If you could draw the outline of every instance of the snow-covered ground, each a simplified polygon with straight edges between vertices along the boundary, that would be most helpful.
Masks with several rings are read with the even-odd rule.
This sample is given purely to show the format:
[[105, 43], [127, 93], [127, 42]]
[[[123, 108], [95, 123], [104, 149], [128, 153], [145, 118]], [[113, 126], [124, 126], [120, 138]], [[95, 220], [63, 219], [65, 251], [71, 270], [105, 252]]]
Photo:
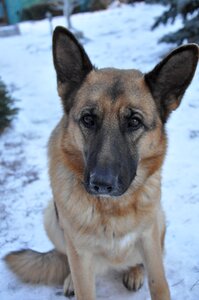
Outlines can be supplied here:
[[[0, 74], [14, 98], [18, 99], [17, 105], [20, 109], [19, 113], [12, 126], [0, 138], [0, 257], [4, 256], [9, 251], [27, 247], [42, 251], [50, 250], [51, 245], [46, 236], [42, 224], [42, 212], [51, 196], [47, 170], [46, 146], [50, 132], [62, 114], [61, 104], [56, 92], [56, 80], [52, 62], [51, 47], [51, 39], [48, 21], [34, 22], [28, 22], [20, 25], [21, 36], [0, 39]], [[167, 218], [167, 229], [165, 266], [173, 300], [199, 300], [199, 294], [199, 170], [199, 89], [197, 73], [178, 110], [172, 116], [168, 123], [169, 149], [163, 172], [163, 195], [162, 199]], [[142, 3], [134, 6], [124, 6], [101, 12], [75, 15], [72, 19], [74, 27], [82, 31], [86, 37], [84, 45], [94, 64], [99, 67], [113, 66], [120, 68], [139, 68], [144, 72], [149, 70], [174, 46], [165, 44], [157, 44], [158, 39], [169, 30], [174, 30], [180, 26], [180, 19], [172, 26], [160, 27], [155, 31], [149, 31], [155, 17], [161, 14], [163, 7], [155, 5], [149, 6]], [[43, 286], [37, 287], [21, 283], [6, 267], [0, 259], [0, 300], [65, 299], [61, 287], [56, 288]], [[122, 285], [120, 274], [111, 273], [97, 279], [97, 299], [123, 300], [134, 299], [140, 300], [149, 299], [147, 284], [136, 294], [128, 292]], [[64, 18], [59, 17], [53, 20], [53, 26], [66, 24]]]

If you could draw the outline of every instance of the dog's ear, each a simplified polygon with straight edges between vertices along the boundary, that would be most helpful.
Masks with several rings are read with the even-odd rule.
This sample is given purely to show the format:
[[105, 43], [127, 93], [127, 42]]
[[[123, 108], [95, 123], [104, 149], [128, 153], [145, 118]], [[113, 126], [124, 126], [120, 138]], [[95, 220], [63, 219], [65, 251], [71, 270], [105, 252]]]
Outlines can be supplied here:
[[159, 109], [161, 118], [164, 124], [165, 123], [171, 111], [176, 109], [179, 105], [184, 94], [192, 79], [195, 72], [198, 60], [199, 52], [197, 44], [188, 44], [178, 48], [173, 51], [155, 67], [152, 71], [145, 75], [145, 80]]
[[58, 26], [54, 31], [53, 38], [53, 56], [54, 64], [57, 76], [58, 87], [58, 91], [64, 103], [63, 103], [66, 110], [69, 110], [70, 104], [71, 103], [67, 103], [67, 99], [70, 94], [80, 86], [86, 76], [93, 68], [92, 64], [89, 58], [84, 49], [77, 40], [71, 32], [62, 27]]

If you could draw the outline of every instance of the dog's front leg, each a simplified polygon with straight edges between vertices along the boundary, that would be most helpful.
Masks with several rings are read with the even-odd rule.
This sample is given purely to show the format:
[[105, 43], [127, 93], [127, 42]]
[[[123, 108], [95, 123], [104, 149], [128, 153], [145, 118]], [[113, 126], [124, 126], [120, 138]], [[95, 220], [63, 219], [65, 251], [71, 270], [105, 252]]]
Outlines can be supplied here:
[[93, 260], [91, 254], [87, 253], [80, 255], [75, 247], [75, 246], [70, 238], [67, 234], [64, 234], [66, 240], [67, 248], [67, 254], [70, 268], [73, 282], [74, 286], [75, 295], [77, 300], [95, 300], [95, 273], [93, 264]]
[[170, 300], [170, 294], [168, 284], [165, 275], [163, 263], [162, 253], [161, 238], [161, 234], [159, 231], [157, 226], [152, 226], [154, 227], [147, 231], [147, 233], [143, 235], [142, 240], [142, 246], [144, 258], [145, 266], [146, 270], [148, 274], [148, 281], [152, 300]]

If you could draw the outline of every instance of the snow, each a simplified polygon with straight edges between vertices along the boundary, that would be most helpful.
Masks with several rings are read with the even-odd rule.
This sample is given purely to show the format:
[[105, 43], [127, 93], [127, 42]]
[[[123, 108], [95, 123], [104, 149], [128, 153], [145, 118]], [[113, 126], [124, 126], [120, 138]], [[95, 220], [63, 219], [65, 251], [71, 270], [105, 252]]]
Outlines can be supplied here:
[[[50, 133], [62, 114], [62, 108], [56, 90], [56, 80], [52, 62], [50, 28], [47, 20], [36, 22], [28, 22], [20, 24], [21, 36], [0, 39], [0, 65], [1, 75], [14, 98], [18, 99], [16, 104], [20, 111], [11, 128], [7, 130], [0, 138], [0, 257], [4, 256], [9, 251], [28, 247], [42, 252], [50, 249], [51, 245], [46, 236], [42, 224], [42, 212], [51, 196], [47, 171], [47, 142]], [[199, 100], [198, 71], [179, 108], [168, 121], [169, 148], [163, 172], [163, 191], [162, 200], [167, 218], [167, 227], [165, 264], [166, 272], [172, 296], [176, 300], [197, 300], [199, 296], [199, 237], [198, 233], [199, 215], [199, 186], [198, 182], [199, 174], [199, 123], [198, 119], [199, 109]], [[83, 32], [86, 38], [83, 43], [94, 64], [99, 67], [137, 68], [145, 72], [150, 70], [174, 45], [157, 44], [163, 34], [178, 29], [182, 21], [177, 20], [175, 24], [165, 27], [161, 26], [155, 31], [149, 30], [155, 18], [160, 15], [164, 8], [156, 5], [151, 6], [140, 3], [133, 6], [124, 5], [100, 12], [75, 15], [71, 19], [74, 27]], [[32, 286], [20, 282], [7, 268], [1, 259], [0, 264], [0, 300], [67, 299], [63, 296], [61, 287]], [[137, 293], [128, 292], [122, 285], [121, 274], [110, 273], [97, 279], [97, 299], [123, 300], [134, 299], [140, 300], [149, 299], [149, 294], [147, 284]], [[58, 17], [53, 19], [53, 26], [66, 24], [64, 18]]]

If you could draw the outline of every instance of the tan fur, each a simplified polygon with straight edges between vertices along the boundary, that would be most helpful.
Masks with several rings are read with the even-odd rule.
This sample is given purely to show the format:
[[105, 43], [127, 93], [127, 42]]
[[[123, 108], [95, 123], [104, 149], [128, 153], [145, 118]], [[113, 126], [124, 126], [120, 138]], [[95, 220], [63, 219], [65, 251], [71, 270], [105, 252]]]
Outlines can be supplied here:
[[143, 265], [137, 265], [133, 267], [132, 267], [126, 272], [124, 274], [123, 278], [123, 282], [126, 288], [131, 291], [131, 290], [136, 291], [143, 285], [144, 279], [144, 270]]
[[[66, 243], [66, 250], [69, 254], [69, 261], [72, 271], [72, 275], [77, 291], [77, 299], [94, 299], [94, 288], [88, 289], [94, 280], [91, 276], [89, 269], [96, 273], [103, 271], [110, 267], [121, 270], [140, 264], [147, 264], [144, 254], [144, 241], [146, 240], [150, 243], [154, 243], [153, 231], [156, 231], [157, 246], [150, 250], [150, 257], [156, 257], [155, 266], [160, 270], [157, 276], [151, 275], [153, 282], [160, 281], [163, 290], [167, 290], [165, 296], [152, 296], [156, 300], [169, 300], [169, 294], [162, 263], [162, 251], [161, 246], [163, 242], [165, 229], [164, 218], [160, 203], [161, 168], [166, 148], [166, 138], [162, 131], [161, 125], [153, 103], [147, 88], [144, 84], [142, 76], [138, 73], [137, 83], [133, 100], [136, 104], [137, 108], [143, 111], [144, 104], [148, 106], [146, 112], [149, 124], [155, 117], [158, 126], [145, 137], [140, 143], [139, 152], [141, 156], [136, 178], [126, 193], [118, 199], [110, 199], [104, 197], [100, 199], [88, 194], [81, 183], [83, 176], [84, 162], [83, 157], [77, 154], [82, 152], [82, 139], [78, 129], [74, 123], [65, 116], [61, 121], [52, 134], [49, 145], [50, 169], [50, 175], [54, 198], [59, 212], [60, 226], [63, 230], [62, 237]], [[77, 102], [76, 113], [85, 105], [84, 96], [87, 100], [87, 81], [81, 90], [81, 101]], [[122, 110], [128, 96], [116, 102], [116, 107], [110, 106], [110, 114], [113, 114], [113, 110]], [[110, 85], [110, 75], [114, 76], [114, 70], [110, 70], [103, 81]], [[88, 77], [88, 82], [92, 81], [93, 86], [95, 82], [95, 72], [91, 73]], [[85, 278], [79, 277], [78, 269], [82, 269]], [[107, 112], [110, 100], [108, 98], [105, 107]], [[64, 124], [71, 122], [66, 131]], [[136, 101], [140, 96], [142, 91], [142, 101]], [[100, 92], [98, 87], [98, 98], [100, 98]], [[103, 101], [101, 105], [105, 105], [104, 96]], [[65, 148], [71, 150], [65, 152]]]
[[13, 252], [7, 255], [5, 259], [7, 263], [10, 267], [12, 271], [18, 275], [22, 281], [29, 283], [40, 284], [54, 285], [63, 284], [66, 277], [70, 272], [66, 255], [62, 254], [56, 250], [52, 250], [46, 253], [41, 253], [31, 250], [23, 250], [19, 251]]
[[[126, 70], [108, 69], [94, 70], [84, 50], [70, 33], [59, 26], [55, 31], [53, 47], [54, 63], [57, 74], [58, 84], [58, 92], [61, 97], [65, 112], [62, 118], [52, 133], [49, 143], [49, 171], [53, 197], [45, 212], [44, 223], [46, 231], [56, 250], [43, 254], [29, 250], [19, 251], [7, 255], [5, 259], [12, 270], [20, 276], [22, 280], [34, 283], [64, 283], [64, 294], [71, 295], [75, 291], [77, 300], [95, 300], [95, 275], [110, 268], [124, 272], [123, 283], [129, 290], [137, 290], [143, 283], [144, 269], [146, 270], [152, 300], [170, 300], [169, 288], [165, 277], [162, 256], [164, 244], [165, 228], [165, 219], [161, 204], [161, 168], [164, 160], [167, 144], [167, 138], [165, 133], [164, 124], [172, 109], [176, 108], [193, 76], [198, 60], [198, 47], [194, 45], [184, 46], [174, 51], [153, 70], [145, 76], [137, 70]], [[124, 157], [123, 150], [130, 148], [131, 156], [130, 165], [138, 152], [138, 159], [135, 177], [127, 188], [118, 196], [110, 196], [109, 192], [95, 194], [85, 189], [86, 148], [90, 142], [85, 143], [86, 130], [80, 126], [81, 115], [85, 109], [91, 108], [96, 110], [97, 118], [103, 121], [102, 142], [100, 153], [95, 147], [98, 155], [96, 160], [107, 163], [112, 155], [111, 150], [118, 144], [111, 141], [113, 134], [120, 134], [120, 142], [125, 140], [126, 149], [119, 148]], [[128, 118], [129, 108], [139, 115], [144, 121], [139, 129], [134, 130], [132, 134], [122, 133], [121, 119], [124, 123]], [[188, 72], [183, 66], [184, 57], [190, 60]], [[179, 83], [174, 74], [175, 63], [180, 78]], [[166, 95], [169, 99], [161, 99], [162, 95]], [[96, 137], [92, 133], [92, 140]]]
[[[131, 76], [124, 77], [127, 93], [114, 105], [110, 105], [110, 100], [101, 95], [98, 87], [98, 96], [101, 100], [101, 109], [107, 111], [107, 118], [111, 119], [118, 111], [123, 112], [123, 107], [133, 102], [136, 108], [145, 113], [149, 124], [156, 120], [156, 127], [140, 140], [139, 147], [140, 161], [138, 166], [137, 175], [127, 192], [118, 199], [114, 198], [110, 199], [105, 197], [97, 198], [87, 193], [82, 185], [84, 165], [83, 150], [83, 140], [75, 123], [65, 115], [52, 133], [49, 144], [49, 170], [54, 199], [49, 205], [45, 213], [44, 223], [48, 236], [60, 253], [68, 255], [69, 262], [76, 294], [78, 300], [95, 300], [95, 273], [103, 272], [109, 268], [114, 268], [118, 270], [123, 270], [144, 264], [148, 273], [150, 282], [155, 282], [164, 290], [161, 297], [153, 292], [152, 284], [152, 300], [169, 300], [169, 293], [163, 270], [161, 246], [165, 230], [164, 216], [160, 203], [161, 168], [166, 148], [166, 138], [162, 131], [161, 123], [158, 118], [153, 101], [141, 75], [136, 70], [135, 75], [131, 70]], [[57, 282], [57, 279], [47, 280], [36, 276], [26, 279], [29, 267], [23, 269], [24, 275], [19, 272], [18, 267], [14, 256], [10, 254], [7, 258], [9, 265], [24, 281], [39, 282]], [[81, 107], [87, 105], [87, 83], [95, 85], [95, 70], [88, 75], [88, 80], [81, 89], [81, 101], [77, 101], [77, 107], [73, 108], [73, 114], [77, 114]], [[109, 84], [117, 71], [113, 70], [102, 71], [101, 80]], [[148, 269], [148, 265], [153, 268], [153, 260], [148, 261], [148, 257], [145, 257], [145, 241], [147, 241], [148, 252], [149, 257], [155, 257], [154, 265], [158, 272], [154, 274]], [[135, 92], [132, 98], [128, 77], [133, 79]], [[66, 279], [64, 289], [66, 292], [72, 279]], [[55, 213], [54, 200], [58, 210], [59, 222]], [[50, 270], [49, 265], [43, 275], [45, 277]], [[154, 243], [155, 238], [156, 245], [150, 249], [150, 245]], [[27, 256], [20, 255], [27, 262]], [[53, 270], [57, 269], [58, 264], [56, 262]], [[153, 231], [157, 232], [154, 237]], [[143, 280], [140, 276], [139, 282]], [[64, 279], [61, 273], [61, 279]]]

